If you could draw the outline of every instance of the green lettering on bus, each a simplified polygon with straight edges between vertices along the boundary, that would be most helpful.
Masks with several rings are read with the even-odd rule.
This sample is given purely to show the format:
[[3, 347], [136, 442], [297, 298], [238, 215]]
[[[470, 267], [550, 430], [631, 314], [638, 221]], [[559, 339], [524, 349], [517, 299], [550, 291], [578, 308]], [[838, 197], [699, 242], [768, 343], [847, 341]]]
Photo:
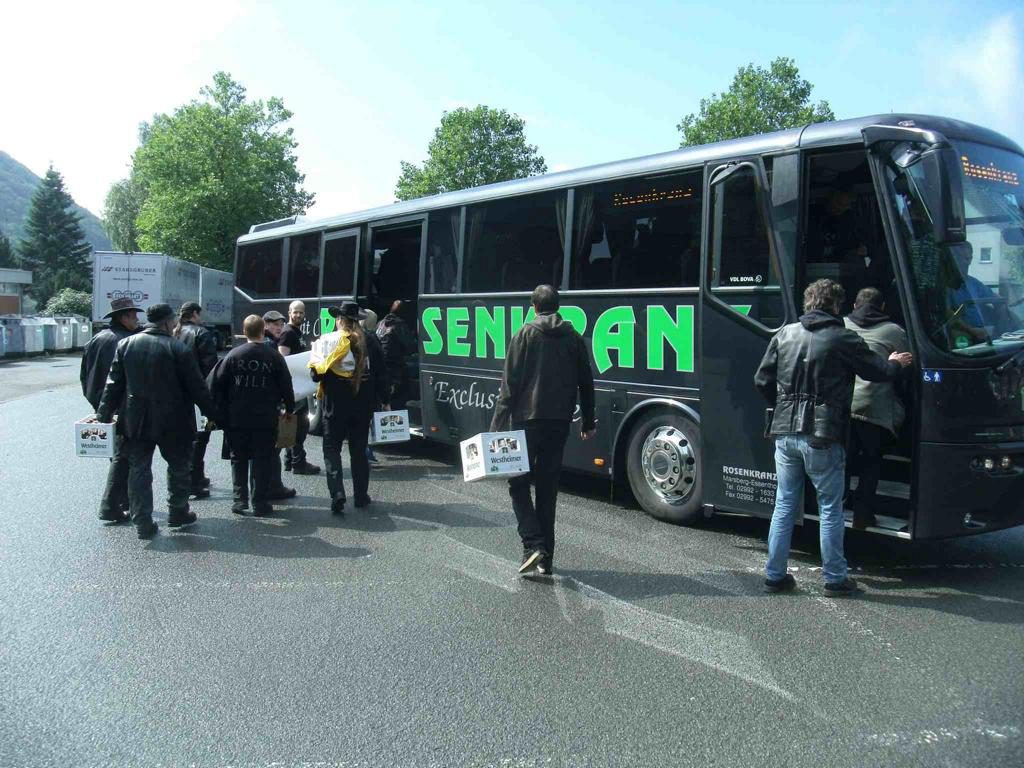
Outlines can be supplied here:
[[423, 312], [421, 318], [424, 330], [428, 338], [423, 343], [423, 350], [425, 354], [430, 355], [440, 354], [444, 347], [444, 341], [437, 327], [437, 323], [442, 319], [442, 311], [440, 307], [428, 307]]
[[449, 307], [446, 312], [447, 350], [450, 355], [458, 357], [469, 357], [472, 353], [472, 345], [467, 341], [469, 334], [469, 309], [465, 307]]
[[335, 320], [329, 313], [328, 308], [325, 307], [320, 310], [320, 335], [322, 335], [334, 332], [335, 328]]
[[559, 312], [565, 322], [569, 322], [580, 335], [584, 335], [586, 331], [588, 323], [587, 315], [584, 310], [576, 306], [561, 306]]
[[633, 308], [629, 306], [619, 306], [608, 309], [600, 315], [594, 325], [593, 338], [593, 354], [599, 373], [603, 373], [613, 367], [611, 352], [616, 351], [616, 365], [621, 368], [634, 368], [635, 329], [636, 321]]
[[664, 370], [665, 347], [666, 343], [672, 347], [676, 354], [676, 372], [694, 372], [694, 306], [676, 305], [676, 316], [674, 322], [665, 307], [661, 305], [648, 305], [647, 310], [647, 368], [653, 370]]
[[510, 338], [515, 336], [523, 325], [532, 321], [535, 317], [535, 312], [532, 306], [528, 307], [525, 312], [525, 320], [524, 317], [524, 307], [520, 306], [513, 306], [509, 308], [511, 321], [510, 326]]
[[474, 312], [475, 344], [475, 357], [487, 358], [487, 338], [491, 341], [494, 359], [504, 359], [506, 351], [505, 322], [505, 306], [495, 306], [490, 313], [487, 307], [481, 306], [476, 306]]

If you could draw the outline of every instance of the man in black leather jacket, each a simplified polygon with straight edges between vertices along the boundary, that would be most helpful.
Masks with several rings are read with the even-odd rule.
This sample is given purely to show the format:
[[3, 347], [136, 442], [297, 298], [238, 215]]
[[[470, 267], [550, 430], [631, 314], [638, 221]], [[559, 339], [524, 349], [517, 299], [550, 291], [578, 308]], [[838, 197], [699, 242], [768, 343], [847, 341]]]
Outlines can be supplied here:
[[848, 577], [843, 548], [845, 526], [843, 495], [845, 484], [845, 451], [855, 376], [871, 381], [893, 381], [912, 360], [910, 353], [892, 353], [887, 361], [870, 350], [862, 338], [846, 328], [839, 316], [846, 294], [837, 282], [823, 278], [809, 285], [804, 294], [804, 314], [798, 322], [786, 326], [772, 338], [754, 379], [755, 386], [774, 407], [769, 433], [775, 440], [777, 487], [775, 506], [769, 533], [765, 588], [768, 592], [788, 591], [796, 584], [786, 569], [793, 526], [798, 516], [805, 474], [811, 479], [818, 495], [823, 576], [826, 596], [848, 596], [857, 592], [857, 584]]
[[173, 529], [196, 522], [196, 515], [189, 511], [189, 451], [195, 436], [195, 404], [210, 419], [221, 421], [214, 402], [201, 376], [194, 355], [178, 340], [172, 337], [175, 321], [173, 310], [167, 304], [155, 304], [147, 312], [148, 322], [142, 332], [122, 341], [118, 346], [97, 413], [100, 422], [109, 422], [116, 410], [129, 462], [129, 494], [131, 515], [140, 539], [148, 539], [157, 533], [158, 527], [153, 521], [152, 475], [151, 464], [154, 451], [158, 447], [168, 466], [168, 523]]
[[387, 369], [391, 390], [389, 400], [392, 408], [396, 410], [404, 409], [411, 395], [410, 388], [411, 381], [407, 368], [409, 358], [417, 352], [418, 346], [416, 337], [409, 325], [401, 315], [405, 304], [399, 299], [392, 303], [389, 313], [381, 320], [376, 329], [376, 335], [379, 340]]
[[[110, 319], [110, 327], [92, 337], [84, 348], [80, 371], [80, 379], [83, 393], [95, 412], [98, 408], [118, 343], [139, 330], [137, 313], [142, 311], [131, 298], [119, 298], [111, 301], [111, 310], [105, 317]], [[117, 524], [130, 519], [126, 511], [128, 507], [128, 461], [123, 449], [123, 439], [118, 434], [115, 440], [114, 455], [110, 462], [106, 484], [100, 506], [99, 516], [102, 521]]]
[[[213, 333], [201, 324], [202, 307], [196, 301], [189, 301], [182, 305], [179, 312], [179, 322], [174, 334], [196, 357], [201, 376], [205, 380], [218, 361], [216, 339]], [[210, 432], [204, 429], [198, 431], [192, 446], [190, 467], [191, 495], [198, 499], [208, 498], [210, 481], [205, 475], [205, 455], [210, 438]]]

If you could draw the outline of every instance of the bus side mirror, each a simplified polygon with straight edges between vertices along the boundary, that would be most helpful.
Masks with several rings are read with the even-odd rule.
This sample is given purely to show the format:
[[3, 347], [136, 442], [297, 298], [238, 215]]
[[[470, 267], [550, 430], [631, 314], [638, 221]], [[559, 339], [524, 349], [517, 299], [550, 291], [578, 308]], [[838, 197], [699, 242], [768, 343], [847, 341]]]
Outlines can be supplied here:
[[921, 190], [932, 217], [934, 241], [938, 244], [951, 244], [966, 241], [966, 229], [962, 179], [959, 158], [955, 149], [947, 145], [943, 147], [932, 147], [922, 153], [919, 161], [922, 165], [923, 175], [926, 181]]

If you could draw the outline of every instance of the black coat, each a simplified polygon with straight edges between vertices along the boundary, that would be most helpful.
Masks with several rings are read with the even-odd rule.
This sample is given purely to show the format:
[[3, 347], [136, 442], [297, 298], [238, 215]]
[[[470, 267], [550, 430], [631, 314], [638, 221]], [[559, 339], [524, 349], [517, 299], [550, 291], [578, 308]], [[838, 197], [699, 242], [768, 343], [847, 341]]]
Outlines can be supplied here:
[[203, 377], [207, 377], [217, 363], [218, 359], [215, 335], [208, 329], [190, 321], [186, 321], [181, 324], [178, 334], [178, 338], [185, 346], [191, 350], [196, 357], [200, 372]]
[[816, 310], [802, 316], [799, 322], [785, 326], [772, 338], [754, 378], [755, 386], [775, 408], [770, 429], [770, 435], [798, 434], [845, 444], [848, 433], [855, 376], [871, 381], [891, 381], [899, 376], [901, 368], [898, 363], [888, 361], [873, 352], [861, 337], [846, 328], [840, 319], [823, 311]]
[[142, 332], [121, 341], [118, 345], [97, 413], [100, 421], [109, 422], [114, 413], [119, 412], [119, 428], [126, 437], [153, 442], [178, 439], [192, 441], [196, 429], [194, 407], [198, 405], [202, 413], [215, 421], [220, 421], [220, 416], [208, 389], [200, 374], [195, 357], [181, 342], [153, 325], [147, 324]]
[[80, 370], [80, 378], [83, 394], [94, 410], [98, 409], [118, 344], [121, 340], [132, 335], [137, 331], [130, 332], [118, 322], [112, 321], [110, 327], [93, 336], [85, 345]]
[[272, 347], [262, 342], [249, 342], [233, 349], [216, 365], [208, 380], [213, 397], [227, 421], [220, 426], [231, 431], [271, 431], [276, 430], [279, 410], [282, 404], [291, 413], [295, 404], [291, 377], [283, 356]]
[[505, 360], [504, 371], [491, 427], [492, 431], [508, 430], [511, 424], [534, 420], [572, 421], [578, 394], [582, 417], [582, 428], [588, 431], [596, 427], [593, 373], [586, 344], [578, 332], [556, 312], [541, 314], [520, 329], [509, 345]]
[[388, 370], [392, 385], [398, 385], [405, 380], [405, 362], [407, 358], [418, 351], [418, 344], [415, 336], [403, 318], [390, 312], [379, 324], [376, 330], [376, 335], [380, 342], [385, 364]]
[[350, 379], [338, 376], [330, 372], [322, 375], [311, 369], [311, 376], [314, 381], [323, 382], [324, 397], [322, 401], [322, 409], [323, 417], [330, 421], [346, 421], [352, 416], [351, 409], [358, 410], [360, 415], [368, 416], [388, 401], [390, 396], [388, 376], [379, 342], [370, 338], [371, 334], [364, 334], [368, 359], [363, 371], [363, 376], [358, 393], [353, 393], [353, 387]]

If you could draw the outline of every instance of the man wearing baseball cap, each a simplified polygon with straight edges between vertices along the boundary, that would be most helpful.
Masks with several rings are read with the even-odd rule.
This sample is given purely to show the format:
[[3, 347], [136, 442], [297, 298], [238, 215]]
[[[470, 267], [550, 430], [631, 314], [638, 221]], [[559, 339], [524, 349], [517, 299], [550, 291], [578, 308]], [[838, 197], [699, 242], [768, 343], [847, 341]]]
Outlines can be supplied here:
[[[98, 408], [118, 343], [138, 331], [137, 313], [142, 311], [131, 298], [119, 298], [111, 301], [111, 311], [104, 316], [111, 321], [109, 327], [92, 337], [85, 345], [80, 370], [80, 380], [83, 393], [95, 412]], [[100, 506], [99, 518], [106, 523], [115, 524], [129, 520], [128, 510], [128, 462], [123, 450], [123, 441], [119, 433], [115, 439], [114, 456], [110, 461], [106, 484]]]
[[194, 405], [198, 405], [204, 415], [216, 421], [222, 420], [209, 391], [202, 378], [194, 355], [172, 335], [175, 325], [175, 312], [166, 304], [155, 304], [147, 310], [147, 324], [142, 332], [124, 340], [118, 345], [97, 413], [100, 422], [109, 423], [115, 411], [120, 410], [119, 422], [129, 463], [129, 495], [131, 516], [140, 539], [151, 539], [159, 529], [153, 520], [152, 459], [157, 447], [167, 464], [168, 523], [173, 529], [196, 523], [196, 515], [189, 510], [190, 449], [195, 437]]

